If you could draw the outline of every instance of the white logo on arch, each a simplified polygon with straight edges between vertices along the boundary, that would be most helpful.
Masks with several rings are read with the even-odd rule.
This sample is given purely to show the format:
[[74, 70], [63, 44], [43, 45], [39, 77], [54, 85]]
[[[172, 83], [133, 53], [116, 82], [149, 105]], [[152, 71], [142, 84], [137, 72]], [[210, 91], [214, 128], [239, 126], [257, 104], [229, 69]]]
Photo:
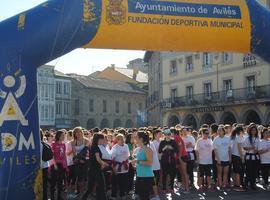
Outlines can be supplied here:
[[[6, 99], [0, 114], [0, 126], [2, 126], [5, 121], [20, 121], [20, 123], [24, 126], [28, 126], [28, 122], [22, 112], [17, 102], [16, 98], [20, 98], [24, 93], [26, 88], [26, 79], [24, 75], [19, 77], [20, 79], [20, 85], [18, 89], [15, 93], [15, 95], [10, 92], [6, 92], [0, 89], [0, 98], [5, 99], [6, 97]], [[8, 88], [10, 88], [14, 87], [16, 83], [16, 79], [12, 76], [8, 75], [4, 77], [3, 82], [4, 86]]]

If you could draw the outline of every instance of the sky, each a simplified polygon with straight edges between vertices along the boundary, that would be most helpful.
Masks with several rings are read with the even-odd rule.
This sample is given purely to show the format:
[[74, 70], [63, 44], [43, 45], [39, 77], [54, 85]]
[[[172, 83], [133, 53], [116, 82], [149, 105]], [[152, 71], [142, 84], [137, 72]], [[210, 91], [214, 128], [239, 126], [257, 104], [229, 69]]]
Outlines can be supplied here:
[[[77, 49], [55, 60], [50, 62], [49, 64], [56, 66], [56, 69], [62, 72], [67, 73], [75, 73], [83, 75], [88, 75], [96, 71], [102, 70], [114, 63], [117, 67], [126, 67], [129, 61], [138, 58], [143, 58], [145, 52], [141, 51], [136, 51], [114, 50], [92, 49]], [[0, 0], [0, 21], [8, 18], [21, 12], [29, 9], [47, 0]]]

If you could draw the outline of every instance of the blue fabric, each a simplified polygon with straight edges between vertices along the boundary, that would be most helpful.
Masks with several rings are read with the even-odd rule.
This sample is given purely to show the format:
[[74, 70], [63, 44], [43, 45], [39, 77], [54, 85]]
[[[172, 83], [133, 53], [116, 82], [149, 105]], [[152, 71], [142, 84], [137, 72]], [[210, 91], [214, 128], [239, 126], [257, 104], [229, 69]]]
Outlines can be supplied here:
[[137, 157], [137, 162], [136, 169], [137, 177], [152, 177], [154, 176], [152, 166], [148, 166], [139, 164], [139, 161], [146, 161], [147, 159], [145, 152], [143, 149], [139, 149], [141, 150], [138, 150]]

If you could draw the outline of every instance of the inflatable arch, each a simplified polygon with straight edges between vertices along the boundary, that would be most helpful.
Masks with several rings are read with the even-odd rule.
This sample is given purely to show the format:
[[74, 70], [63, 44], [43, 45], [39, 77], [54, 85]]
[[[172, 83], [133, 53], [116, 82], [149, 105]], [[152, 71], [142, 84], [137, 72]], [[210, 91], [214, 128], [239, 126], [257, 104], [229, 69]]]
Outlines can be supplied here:
[[254, 0], [50, 0], [32, 9], [0, 22], [0, 156], [0, 200], [28, 199], [39, 199], [41, 194], [40, 189], [41, 180], [39, 167], [40, 163], [40, 150], [37, 97], [37, 84], [36, 77], [37, 67], [71, 51], [76, 48], [98, 48], [185, 51], [206, 51], [210, 52], [219, 51], [240, 52], [244, 53], [251, 52], [258, 55], [267, 61], [270, 61], [270, 12]]

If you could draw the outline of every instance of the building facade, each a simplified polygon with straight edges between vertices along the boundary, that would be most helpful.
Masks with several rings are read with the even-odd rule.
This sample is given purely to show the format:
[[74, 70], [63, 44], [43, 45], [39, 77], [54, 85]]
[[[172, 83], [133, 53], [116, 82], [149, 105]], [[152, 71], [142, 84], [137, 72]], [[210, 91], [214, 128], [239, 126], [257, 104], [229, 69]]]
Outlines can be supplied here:
[[45, 129], [54, 128], [55, 126], [55, 89], [54, 70], [54, 66], [45, 65], [38, 68], [37, 78], [38, 82], [38, 99], [39, 115], [39, 119], [40, 127]]
[[163, 124], [173, 125], [179, 123], [197, 128], [202, 124], [221, 123], [235, 123], [235, 122], [247, 124], [253, 122], [260, 124], [270, 124], [270, 65], [254, 55], [248, 54], [244, 55], [240, 54], [222, 53], [206, 53], [188, 53], [171, 56], [163, 56], [162, 61], [162, 71], [163, 79], [162, 83], [163, 97], [161, 103], [163, 119]]
[[59, 129], [63, 128], [68, 129], [72, 128], [71, 111], [71, 81], [70, 77], [62, 73], [55, 70], [55, 126], [58, 130]]
[[146, 92], [140, 88], [133, 84], [124, 82], [105, 79], [92, 78], [90, 77], [75, 75], [71, 75], [72, 79], [72, 114], [73, 126], [81, 126], [89, 129], [94, 127], [105, 128], [126, 127], [128, 128], [141, 126], [145, 125], [146, 121], [145, 105], [146, 99]]
[[[147, 103], [148, 121], [150, 125], [173, 125], [180, 123], [198, 128], [201, 124], [222, 123], [235, 123], [233, 122], [246, 123], [253, 122], [265, 124], [270, 124], [270, 65], [254, 55], [248, 54], [216, 53], [188, 53], [166, 52], [146, 52], [145, 56], [145, 60], [149, 65], [149, 89]], [[270, 0], [258, 0], [269, 9]]]

